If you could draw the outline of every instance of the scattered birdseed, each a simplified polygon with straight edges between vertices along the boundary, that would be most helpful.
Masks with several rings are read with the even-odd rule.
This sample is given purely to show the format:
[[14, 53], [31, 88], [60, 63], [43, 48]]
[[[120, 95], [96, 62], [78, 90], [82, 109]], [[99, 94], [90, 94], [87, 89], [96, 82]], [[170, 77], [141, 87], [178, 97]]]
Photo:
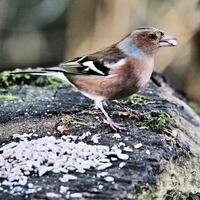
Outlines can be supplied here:
[[117, 157], [122, 160], [127, 160], [129, 157], [129, 155], [125, 154], [120, 153], [122, 154], [117, 154]]
[[45, 173], [52, 170], [52, 167], [43, 166], [42, 165], [41, 168], [40, 167], [38, 172], [40, 177], [41, 176], [45, 174]]
[[126, 148], [125, 146], [123, 150], [127, 152], [132, 152], [134, 150], [128, 146]]
[[112, 163], [107, 163], [103, 164], [101, 166], [97, 167], [97, 170], [103, 170], [110, 167], [111, 165], [112, 167]]
[[98, 177], [100, 178], [101, 177], [107, 176], [108, 174], [108, 172], [100, 172], [102, 173], [98, 173], [97, 176]]
[[114, 178], [112, 176], [108, 176], [103, 179], [108, 182], [113, 182], [114, 180]]
[[115, 157], [111, 157], [111, 161], [116, 161], [119, 160]]
[[66, 198], [67, 199], [71, 198], [70, 197], [70, 191], [67, 191]]
[[90, 131], [86, 131], [88, 132], [84, 133], [80, 136], [79, 137], [78, 139], [81, 140], [85, 139], [92, 134]]
[[150, 155], [150, 151], [148, 150], [146, 150], [146, 154], [149, 155]]
[[120, 139], [121, 138], [120, 134], [116, 133], [111, 137], [115, 139]]
[[119, 168], [123, 168], [124, 167], [126, 163], [125, 162], [121, 162], [119, 165]]
[[71, 193], [70, 196], [72, 198], [82, 198], [82, 194], [80, 193]]
[[33, 189], [29, 188], [24, 192], [27, 194], [32, 194], [36, 193], [42, 189], [42, 188], [37, 189], [33, 188], [31, 188]]
[[28, 134], [26, 133], [22, 134], [13, 134], [12, 137], [13, 139], [17, 139], [24, 140], [28, 138], [32, 138], [31, 137], [33, 133]]
[[20, 186], [15, 186], [17, 187], [12, 188], [10, 192], [10, 194], [17, 195], [18, 195], [23, 192], [24, 189]]
[[28, 186], [29, 188], [33, 188], [34, 186], [32, 183], [28, 183]]
[[[28, 183], [28, 176], [33, 173], [42, 176], [48, 172], [60, 173], [64, 173], [64, 175], [58, 179], [62, 182], [66, 182], [70, 180], [75, 180], [79, 178], [71, 174], [73, 171], [81, 173], [85, 173], [88, 169], [92, 168], [98, 170], [103, 170], [111, 166], [112, 166], [112, 157], [117, 159], [121, 159], [126, 160], [129, 156], [123, 153], [116, 145], [111, 148], [107, 146], [103, 145], [90, 145], [81, 141], [77, 141], [78, 136], [68, 135], [60, 138], [56, 138], [53, 136], [47, 136], [35, 139], [29, 140], [25, 140], [17, 142], [13, 142], [3, 145], [0, 149], [0, 177], [4, 179], [2, 183], [2, 187], [7, 186], [11, 189], [13, 189], [12, 193], [26, 192], [27, 194], [36, 192], [41, 188], [36, 188], [32, 185]], [[20, 191], [20, 188], [15, 188], [18, 186], [22, 186], [26, 184], [29, 188], [24, 191], [24, 189]], [[112, 182], [113, 178], [108, 176], [105, 180]]]
[[62, 175], [64, 176], [58, 179], [62, 182], [68, 182], [70, 180], [77, 180], [77, 177], [73, 175], [68, 174], [64, 174], [66, 175]]
[[64, 186], [61, 185], [60, 188], [60, 193], [62, 194], [66, 193], [69, 189], [68, 187]]
[[60, 138], [70, 141], [76, 141], [78, 138], [78, 136], [74, 135], [66, 135], [68, 136], [64, 135]]
[[142, 143], [137, 143], [139, 144], [135, 144], [134, 147], [136, 149], [138, 149], [143, 146]]
[[49, 198], [61, 198], [61, 195], [56, 193], [51, 192], [47, 192], [49, 193], [46, 193], [46, 196]]
[[101, 191], [103, 189], [103, 185], [99, 185], [98, 187]]
[[119, 147], [124, 146], [126, 146], [125, 143], [121, 142], [118, 144]]
[[111, 152], [115, 155], [121, 154], [122, 150], [120, 149], [115, 145], [111, 147]]
[[99, 139], [101, 138], [99, 137], [102, 137], [97, 134], [96, 134], [92, 136], [91, 141], [93, 141], [94, 144], [97, 144]]

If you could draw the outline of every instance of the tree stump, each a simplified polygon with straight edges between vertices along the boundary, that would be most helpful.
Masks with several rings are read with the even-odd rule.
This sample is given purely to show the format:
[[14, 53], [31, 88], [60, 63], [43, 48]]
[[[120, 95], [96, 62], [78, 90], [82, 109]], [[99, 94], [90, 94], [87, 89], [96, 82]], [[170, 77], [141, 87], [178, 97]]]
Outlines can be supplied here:
[[[14, 199], [18, 200], [25, 199], [87, 199], [167, 199], [200, 199], [200, 155], [200, 118], [188, 105], [184, 98], [168, 85], [160, 74], [154, 74], [146, 87], [138, 93], [126, 99], [109, 103], [106, 109], [115, 121], [124, 125], [127, 129], [116, 132], [103, 122], [103, 116], [99, 111], [94, 109], [91, 101], [77, 92], [72, 90], [69, 86], [61, 85], [53, 90], [48, 87], [39, 87], [27, 85], [13, 87], [6, 90], [1, 90], [1, 96], [10, 96], [16, 99], [0, 99], [0, 156], [4, 163], [0, 162], [0, 174], [1, 178], [0, 193], [0, 199], [9, 200]], [[110, 152], [106, 154], [105, 159], [100, 161], [102, 169], [91, 165], [83, 170], [72, 169], [67, 172], [56, 171], [54, 161], [48, 170], [44, 167], [46, 160], [41, 161], [38, 167], [33, 165], [31, 170], [26, 173], [20, 168], [22, 174], [27, 177], [26, 182], [17, 184], [18, 180], [15, 176], [15, 185], [9, 178], [12, 168], [11, 162], [19, 163], [21, 153], [9, 155], [9, 148], [3, 149], [12, 142], [17, 145], [21, 142], [28, 144], [32, 141], [37, 141], [43, 138], [50, 139], [55, 142], [53, 148], [62, 140], [70, 142], [78, 149], [81, 145], [91, 148], [101, 145]], [[37, 151], [39, 158], [42, 151]], [[32, 151], [28, 162], [33, 161], [31, 157]], [[72, 180], [67, 176], [63, 179], [66, 174], [71, 176]], [[49, 149], [49, 155], [53, 152]], [[104, 162], [109, 164], [102, 166]], [[94, 151], [91, 155], [96, 155]]]

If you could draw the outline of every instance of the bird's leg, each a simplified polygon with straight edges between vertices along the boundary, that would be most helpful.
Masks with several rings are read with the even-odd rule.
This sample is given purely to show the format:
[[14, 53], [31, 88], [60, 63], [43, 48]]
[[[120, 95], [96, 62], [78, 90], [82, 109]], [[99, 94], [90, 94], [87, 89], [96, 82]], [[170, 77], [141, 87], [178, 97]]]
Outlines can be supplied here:
[[[99, 109], [99, 107], [98, 104], [100, 104], [95, 101], [94, 109]], [[102, 108], [104, 106], [108, 106], [107, 102], [105, 101], [100, 102], [102, 103]]]
[[126, 129], [124, 127], [120, 126], [120, 125], [115, 123], [109, 116], [108, 114], [103, 107], [103, 102], [101, 101], [95, 101], [95, 107], [99, 108], [102, 112], [106, 118], [107, 119], [104, 119], [106, 123], [110, 125], [110, 127], [116, 131], [118, 130], [116, 129]]

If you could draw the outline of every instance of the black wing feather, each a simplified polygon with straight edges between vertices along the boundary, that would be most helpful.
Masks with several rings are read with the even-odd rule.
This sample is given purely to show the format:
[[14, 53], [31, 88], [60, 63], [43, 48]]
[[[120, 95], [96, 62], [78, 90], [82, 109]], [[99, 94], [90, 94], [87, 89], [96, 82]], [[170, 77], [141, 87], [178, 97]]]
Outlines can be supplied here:
[[110, 69], [107, 67], [102, 63], [98, 60], [94, 58], [86, 56], [82, 57], [78, 57], [74, 59], [60, 64], [59, 68], [60, 68], [66, 72], [67, 73], [79, 74], [88, 75], [92, 75], [107, 76], [109, 73]]

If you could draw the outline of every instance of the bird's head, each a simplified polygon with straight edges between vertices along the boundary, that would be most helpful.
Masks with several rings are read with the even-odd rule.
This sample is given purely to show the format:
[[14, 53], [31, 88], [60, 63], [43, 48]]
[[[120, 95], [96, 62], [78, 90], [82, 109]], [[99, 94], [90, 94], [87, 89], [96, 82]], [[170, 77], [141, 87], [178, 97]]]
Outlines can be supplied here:
[[158, 29], [150, 27], [147, 27], [143, 28], [139, 28], [132, 32], [125, 38], [121, 40], [118, 44], [118, 48], [122, 50], [124, 53], [130, 55], [128, 56], [138, 57], [144, 55], [144, 54], [149, 55], [154, 55], [160, 47], [165, 47], [176, 46], [177, 44], [177, 40], [175, 37], [168, 35], [164, 32]]

